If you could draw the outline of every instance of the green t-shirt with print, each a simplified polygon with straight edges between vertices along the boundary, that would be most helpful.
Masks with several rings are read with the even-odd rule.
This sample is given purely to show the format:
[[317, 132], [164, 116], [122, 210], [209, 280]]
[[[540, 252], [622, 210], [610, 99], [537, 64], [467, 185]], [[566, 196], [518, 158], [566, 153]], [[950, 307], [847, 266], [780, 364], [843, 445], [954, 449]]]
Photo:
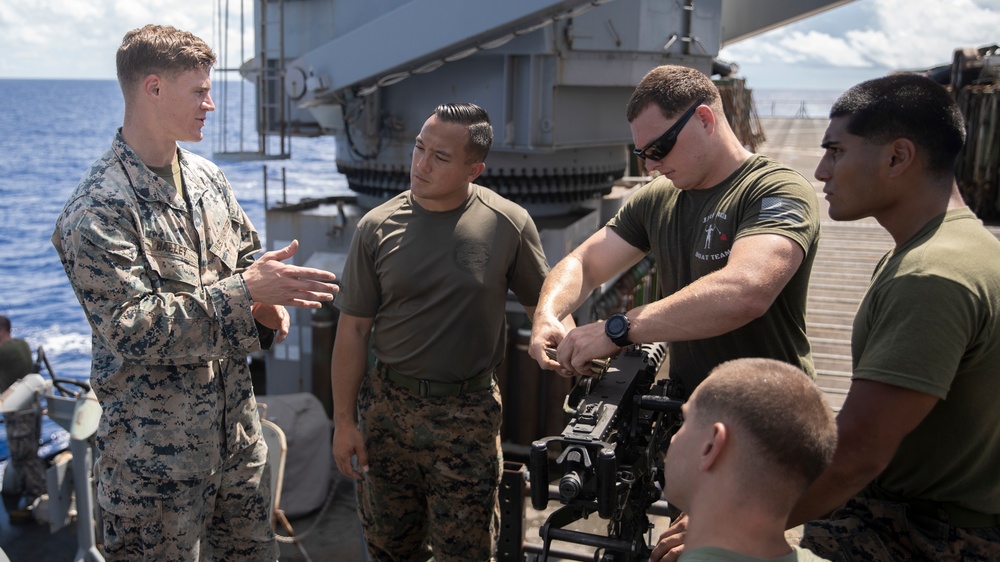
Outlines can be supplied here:
[[607, 225], [630, 244], [651, 254], [656, 262], [662, 294], [667, 296], [726, 266], [733, 244], [738, 238], [759, 234], [775, 234], [788, 237], [803, 249], [804, 261], [764, 315], [737, 329], [717, 336], [700, 340], [670, 342], [670, 378], [681, 380], [689, 393], [717, 365], [728, 360], [745, 357], [773, 358], [798, 366], [815, 379], [815, 373], [806, 332], [805, 318], [809, 276], [817, 250], [819, 237], [818, 203], [813, 187], [802, 175], [764, 156], [756, 155], [750, 158], [723, 182], [706, 190], [679, 190], [665, 177], [657, 178], [638, 190]]

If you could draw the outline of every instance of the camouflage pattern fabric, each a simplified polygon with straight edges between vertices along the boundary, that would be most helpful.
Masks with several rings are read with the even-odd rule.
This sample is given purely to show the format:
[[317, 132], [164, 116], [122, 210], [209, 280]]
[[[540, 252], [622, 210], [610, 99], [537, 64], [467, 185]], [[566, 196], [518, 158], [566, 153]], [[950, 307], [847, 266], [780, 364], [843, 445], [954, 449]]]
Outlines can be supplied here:
[[[246, 355], [260, 348], [260, 336], [251, 312], [252, 301], [240, 274], [251, 265], [261, 246], [254, 227], [239, 205], [222, 171], [212, 163], [183, 149], [177, 150], [187, 198], [147, 168], [126, 143], [119, 130], [110, 148], [91, 167], [68, 200], [51, 239], [92, 328], [92, 386], [104, 411], [96, 435], [100, 506], [113, 514], [133, 499], [155, 496], [182, 499], [182, 490], [199, 485], [204, 503], [226, 502], [230, 494], [248, 494], [244, 506], [261, 510], [243, 516], [268, 521], [268, 493], [219, 472], [232, 465], [233, 457], [263, 442]], [[138, 520], [135, 527], [112, 525], [108, 544], [138, 542], [140, 533], [161, 533], [172, 537], [179, 528], [165, 516], [164, 521]], [[186, 523], [185, 533], [203, 528]], [[122, 537], [124, 528], [136, 536]], [[197, 533], [183, 539], [197, 541]], [[229, 534], [244, 540], [242, 532]]]
[[239, 206], [224, 175], [213, 163], [180, 149], [179, 160], [190, 203], [140, 161], [119, 133], [110, 149], [93, 166], [70, 197], [56, 225], [52, 240], [93, 331], [91, 384], [104, 410], [97, 434], [98, 451], [152, 477], [184, 480], [204, 478], [219, 468], [228, 455], [251, 445], [261, 436], [246, 356], [260, 347], [249, 295], [239, 274], [253, 263], [253, 254], [261, 248], [255, 230]]
[[374, 561], [424, 561], [432, 556], [437, 562], [494, 560], [499, 532], [498, 490], [502, 463], [499, 434], [501, 419], [501, 401], [498, 387], [456, 397], [419, 397], [386, 379], [373, 369], [364, 380], [359, 395], [359, 427], [364, 435], [370, 470], [358, 487], [358, 511], [362, 521], [370, 558]]
[[834, 562], [855, 562], [866, 561], [889, 562], [916, 561], [939, 562], [947, 561], [982, 562], [1000, 560], [1000, 528], [995, 527], [974, 529], [953, 527], [940, 520], [911, 512], [908, 505], [876, 499], [855, 497], [833, 513], [829, 519], [813, 521], [806, 524], [800, 545]]
[[15, 471], [17, 488], [29, 504], [36, 498], [46, 493], [47, 489], [45, 470], [38, 453], [41, 430], [41, 407], [37, 400], [31, 407], [15, 412], [8, 412], [3, 415], [6, 430], [11, 464]]
[[266, 462], [266, 446], [262, 440], [231, 460], [231, 464], [206, 480], [177, 482], [152, 482], [143, 476], [132, 473], [126, 467], [99, 462], [100, 481], [98, 492], [103, 510], [106, 561], [137, 561], [141, 560], [170, 562], [203, 561], [275, 561], [279, 553], [271, 525], [271, 487], [270, 469]]

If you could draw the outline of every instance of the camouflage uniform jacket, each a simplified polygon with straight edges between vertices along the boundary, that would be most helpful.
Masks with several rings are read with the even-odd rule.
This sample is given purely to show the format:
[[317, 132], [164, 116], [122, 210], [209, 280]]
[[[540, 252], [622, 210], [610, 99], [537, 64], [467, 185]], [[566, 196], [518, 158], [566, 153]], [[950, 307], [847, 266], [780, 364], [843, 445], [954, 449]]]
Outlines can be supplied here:
[[225, 459], [260, 439], [260, 426], [246, 358], [248, 353], [260, 348], [259, 333], [251, 313], [252, 302], [241, 275], [261, 246], [255, 230], [236, 200], [222, 171], [209, 161], [179, 148], [179, 159], [189, 204], [173, 187], [150, 171], [126, 144], [119, 130], [110, 149], [94, 163], [68, 200], [51, 239], [93, 329], [91, 382], [104, 410], [97, 436], [99, 452], [107, 461], [126, 464], [130, 470], [153, 480], [184, 480], [202, 478], [220, 469]]

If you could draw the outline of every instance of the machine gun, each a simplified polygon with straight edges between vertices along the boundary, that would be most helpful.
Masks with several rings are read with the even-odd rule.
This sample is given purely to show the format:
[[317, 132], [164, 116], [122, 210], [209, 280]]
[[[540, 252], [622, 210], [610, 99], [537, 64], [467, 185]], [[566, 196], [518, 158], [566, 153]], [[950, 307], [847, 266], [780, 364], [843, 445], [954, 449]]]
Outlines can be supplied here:
[[[647, 511], [660, 497], [663, 484], [662, 459], [671, 437], [681, 423], [679, 392], [666, 381], [655, 381], [656, 374], [666, 354], [665, 344], [646, 344], [629, 348], [610, 361], [602, 375], [582, 379], [566, 398], [566, 410], [575, 412], [561, 435], [543, 438], [532, 443], [528, 465], [533, 508], [544, 510], [549, 502], [550, 448], [562, 446], [554, 465], [561, 474], [557, 498], [565, 505], [550, 515], [539, 531], [543, 540], [542, 561], [546, 560], [553, 540], [596, 547], [594, 561], [615, 562], [646, 560], [651, 552], [645, 538], [651, 528]], [[607, 536], [566, 529], [568, 525], [595, 512], [609, 521]]]

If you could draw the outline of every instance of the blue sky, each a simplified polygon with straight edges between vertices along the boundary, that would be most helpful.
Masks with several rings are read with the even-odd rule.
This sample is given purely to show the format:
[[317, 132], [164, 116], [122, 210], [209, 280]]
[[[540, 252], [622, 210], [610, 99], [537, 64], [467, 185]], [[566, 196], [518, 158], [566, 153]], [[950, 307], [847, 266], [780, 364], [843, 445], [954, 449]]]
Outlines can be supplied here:
[[[725, 47], [719, 57], [738, 64], [751, 89], [810, 89], [843, 90], [858, 82], [901, 68], [922, 68], [950, 62], [954, 49], [1000, 43], [1000, 0], [856, 0], [848, 4], [754, 38]], [[114, 78], [114, 53], [125, 31], [149, 22], [167, 23], [196, 33], [218, 48], [215, 0], [2, 0], [0, 4], [0, 78]], [[231, 0], [230, 66], [239, 65], [238, 7], [244, 3], [248, 23], [252, 21], [252, 0]], [[252, 51], [251, 37], [247, 34], [246, 58]], [[768, 0], [743, 0], [763, 3]]]

